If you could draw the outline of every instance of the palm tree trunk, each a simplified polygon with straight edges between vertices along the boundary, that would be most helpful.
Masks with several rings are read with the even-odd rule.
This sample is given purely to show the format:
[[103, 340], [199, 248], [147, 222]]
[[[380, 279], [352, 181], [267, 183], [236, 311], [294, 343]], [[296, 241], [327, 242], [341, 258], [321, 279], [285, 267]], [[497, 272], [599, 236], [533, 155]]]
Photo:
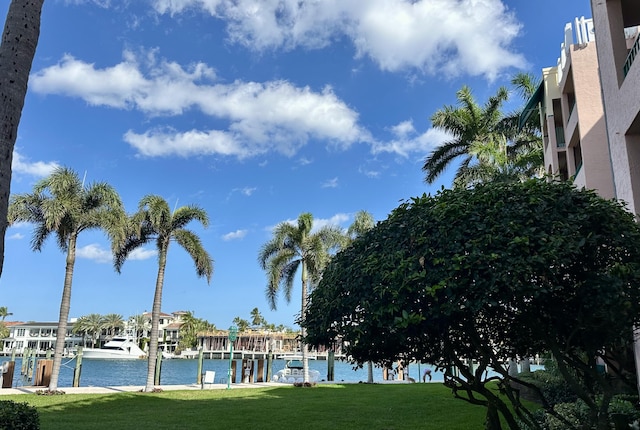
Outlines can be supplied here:
[[158, 350], [158, 341], [159, 319], [161, 311], [162, 292], [168, 247], [165, 243], [159, 251], [159, 265], [152, 309], [152, 318], [148, 354], [148, 368], [145, 392], [152, 392], [155, 388], [154, 383]]
[[42, 7], [44, 0], [13, 0], [9, 6], [0, 47], [0, 109], [0, 186], [0, 276], [2, 272], [4, 256], [4, 238], [8, 224], [7, 217], [12, 171], [12, 156], [27, 89], [28, 80], [40, 33], [40, 19]]
[[49, 387], [49, 391], [57, 391], [60, 368], [66, 340], [67, 322], [69, 317], [73, 274], [75, 261], [76, 243], [77, 237], [75, 233], [70, 236], [68, 246], [64, 284], [60, 308], [59, 319], [57, 329], [57, 334], [54, 352], [54, 360]]
[[[301, 320], [304, 321], [305, 317], [308, 298], [307, 295], [307, 284], [308, 280], [306, 264], [303, 259], [302, 264], [302, 292], [301, 315]], [[307, 345], [304, 339], [306, 335], [306, 331], [303, 325], [301, 328], [302, 344], [303, 377], [303, 383], [309, 383], [309, 371], [308, 354]]]

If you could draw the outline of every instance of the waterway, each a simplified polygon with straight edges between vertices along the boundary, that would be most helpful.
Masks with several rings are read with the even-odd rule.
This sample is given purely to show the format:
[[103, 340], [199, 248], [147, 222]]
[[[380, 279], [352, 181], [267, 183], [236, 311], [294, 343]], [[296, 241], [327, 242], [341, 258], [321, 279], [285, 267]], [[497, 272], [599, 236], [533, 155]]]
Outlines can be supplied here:
[[[145, 385], [147, 369], [147, 360], [107, 360], [83, 359], [79, 386], [114, 386]], [[198, 370], [198, 359], [169, 359], [162, 362], [161, 373], [161, 385], [172, 385], [193, 384], [197, 382]], [[367, 367], [356, 369], [349, 363], [335, 360], [334, 381], [355, 382], [367, 382]], [[215, 371], [215, 383], [226, 383], [229, 365], [229, 360], [209, 359], [203, 359], [202, 372], [209, 371]], [[63, 365], [60, 372], [58, 387], [72, 387], [75, 360], [63, 359]], [[431, 366], [423, 364], [410, 364], [409, 369], [409, 376], [419, 382], [424, 369], [431, 368], [433, 381], [443, 381], [442, 373], [433, 371]], [[32, 385], [32, 381], [27, 380], [21, 373], [21, 359], [17, 356], [15, 366], [13, 387]], [[327, 370], [327, 361], [319, 360], [309, 360], [309, 368], [320, 371], [321, 379], [326, 380]], [[273, 360], [273, 373], [283, 368], [286, 360]], [[382, 368], [374, 367], [374, 382], [382, 381]], [[0, 357], [0, 364], [11, 359], [8, 357]], [[236, 359], [239, 370], [241, 365], [240, 361]], [[241, 376], [238, 370], [237, 380]], [[36, 363], [33, 368], [38, 368]]]

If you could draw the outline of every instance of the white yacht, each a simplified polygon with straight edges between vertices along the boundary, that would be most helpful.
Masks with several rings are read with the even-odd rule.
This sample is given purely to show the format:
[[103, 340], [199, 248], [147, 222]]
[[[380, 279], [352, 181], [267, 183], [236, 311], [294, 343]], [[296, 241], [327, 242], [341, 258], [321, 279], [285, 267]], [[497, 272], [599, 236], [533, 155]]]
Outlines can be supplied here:
[[82, 353], [82, 357], [85, 359], [142, 359], [146, 358], [146, 353], [141, 349], [138, 346], [134, 339], [125, 335], [116, 335], [101, 348], [83, 348]]
[[[304, 380], [304, 371], [303, 367], [302, 356], [294, 355], [279, 356], [279, 358], [283, 358], [287, 360], [285, 367], [274, 374], [272, 378], [272, 382], [291, 383], [302, 383]], [[320, 381], [320, 372], [309, 368], [308, 373], [309, 378], [308, 382], [313, 383]], [[315, 358], [309, 357], [307, 359], [313, 359]]]

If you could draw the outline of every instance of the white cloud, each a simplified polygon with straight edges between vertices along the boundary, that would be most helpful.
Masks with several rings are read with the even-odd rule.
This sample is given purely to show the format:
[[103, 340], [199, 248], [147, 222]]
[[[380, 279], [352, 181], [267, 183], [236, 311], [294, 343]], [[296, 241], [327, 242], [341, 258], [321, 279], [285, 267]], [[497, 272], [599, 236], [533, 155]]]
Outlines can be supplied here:
[[155, 257], [157, 254], [157, 250], [151, 250], [143, 248], [136, 248], [129, 254], [128, 259], [129, 260], [146, 260], [150, 258]]
[[394, 136], [394, 138], [387, 142], [377, 142], [372, 145], [372, 153], [394, 153], [407, 158], [411, 153], [416, 153], [425, 156], [438, 146], [452, 138], [448, 133], [432, 128], [421, 134], [418, 134], [413, 125], [412, 121], [408, 120], [400, 123], [390, 129]]
[[321, 184], [321, 187], [324, 188], [334, 188], [338, 187], [338, 179], [339, 178], [335, 177], [334, 178], [327, 180]]
[[[104, 249], [98, 244], [91, 244], [78, 248], [76, 252], [77, 257], [87, 259], [93, 260], [99, 263], [110, 263], [114, 260], [111, 251]], [[146, 260], [157, 255], [157, 250], [150, 250], [142, 248], [136, 248], [128, 256], [127, 260]]]
[[344, 223], [348, 221], [350, 218], [349, 214], [343, 213], [338, 213], [327, 219], [314, 219], [313, 226], [312, 230], [316, 230], [323, 227], [328, 225], [339, 226]]
[[124, 136], [124, 140], [138, 150], [141, 155], [154, 157], [172, 155], [187, 156], [215, 154], [245, 158], [274, 151], [289, 156], [293, 155], [312, 138], [345, 147], [357, 142], [371, 142], [370, 134], [358, 125], [358, 114], [347, 106], [327, 85], [320, 93], [308, 87], [297, 87], [286, 81], [274, 81], [263, 83], [238, 81], [228, 84], [213, 83], [216, 77], [213, 69], [202, 63], [192, 64], [185, 68], [175, 63], [157, 59], [153, 50], [142, 56], [126, 51], [122, 62], [112, 67], [100, 68], [66, 54], [59, 63], [36, 72], [30, 77], [30, 89], [41, 94], [56, 94], [81, 98], [91, 105], [123, 109], [135, 109], [150, 115], [180, 115], [190, 109], [198, 109], [206, 115], [228, 121], [227, 130], [201, 130], [179, 131], [168, 128], [153, 129], [140, 133], [129, 129]]
[[344, 36], [350, 39], [354, 47], [356, 56], [369, 56], [382, 70], [397, 71], [407, 69], [416, 69], [430, 73], [483, 75], [491, 79], [506, 68], [525, 66], [525, 60], [510, 45], [520, 33], [521, 25], [501, 0], [260, 0], [153, 0], [156, 12], [174, 15], [191, 8], [200, 8], [215, 17], [226, 20], [228, 33], [232, 41], [258, 51], [276, 48], [291, 49], [296, 47], [321, 48]]
[[[338, 213], [329, 218], [314, 218], [312, 226], [312, 233], [323, 227], [328, 225], [335, 226], [339, 227], [350, 219], [349, 214], [343, 213]], [[297, 218], [295, 219], [289, 219], [282, 221], [292, 225], [297, 226]], [[265, 230], [271, 233], [276, 226], [268, 226]]]
[[111, 262], [113, 258], [112, 254], [110, 250], [106, 250], [102, 248], [97, 244], [91, 244], [78, 248], [76, 251], [76, 257], [81, 258], [92, 260], [99, 263], [107, 263]]
[[183, 113], [187, 109], [202, 102], [198, 87], [199, 82], [208, 82], [215, 79], [215, 71], [203, 63], [195, 63], [184, 68], [176, 63], [156, 59], [156, 50], [151, 50], [142, 55], [137, 55], [130, 51], [124, 51], [122, 62], [113, 66], [100, 69], [93, 64], [79, 60], [68, 54], [64, 55], [59, 63], [36, 72], [30, 78], [30, 87], [33, 91], [44, 94], [61, 94], [82, 99], [91, 105], [127, 109], [137, 109], [152, 115], [175, 115]]
[[96, 5], [100, 7], [107, 8], [111, 6], [112, 2], [111, 0], [65, 0], [65, 3], [69, 4], [73, 4], [76, 5], [88, 3]]
[[168, 13], [173, 14], [182, 12], [187, 9], [198, 7], [209, 12], [212, 15], [216, 15], [217, 8], [227, 2], [227, 0], [154, 0], [153, 3], [156, 10], [160, 13]]
[[240, 190], [240, 192], [246, 196], [250, 196], [258, 189], [255, 187], [245, 187]]
[[376, 178], [380, 177], [381, 173], [380, 171], [367, 169], [361, 167], [358, 171], [366, 176], [370, 178]]
[[236, 231], [228, 233], [222, 236], [223, 241], [228, 241], [240, 239], [244, 238], [248, 233], [248, 230], [236, 230]]
[[54, 162], [45, 162], [41, 161], [31, 162], [14, 149], [12, 161], [12, 172], [19, 174], [26, 174], [38, 177], [45, 177], [52, 173], [54, 169], [60, 167], [58, 163]]
[[20, 240], [24, 238], [24, 235], [20, 233], [14, 233], [7, 238], [10, 240]]

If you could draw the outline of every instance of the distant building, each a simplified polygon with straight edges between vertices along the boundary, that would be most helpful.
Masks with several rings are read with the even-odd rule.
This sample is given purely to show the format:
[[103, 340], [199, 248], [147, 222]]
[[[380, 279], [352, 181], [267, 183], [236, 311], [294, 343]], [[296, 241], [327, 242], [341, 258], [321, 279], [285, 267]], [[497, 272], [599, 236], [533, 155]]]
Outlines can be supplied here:
[[[3, 348], [4, 352], [11, 351], [15, 348], [16, 353], [21, 354], [27, 349], [33, 349], [39, 354], [45, 354], [47, 350], [54, 350], [57, 337], [57, 322], [29, 322], [25, 323], [19, 322], [4, 322], [9, 330], [9, 337], [2, 339]], [[83, 338], [81, 334], [75, 334], [71, 332], [72, 327], [71, 323], [67, 329], [65, 340], [65, 349], [69, 350], [83, 343]]]

